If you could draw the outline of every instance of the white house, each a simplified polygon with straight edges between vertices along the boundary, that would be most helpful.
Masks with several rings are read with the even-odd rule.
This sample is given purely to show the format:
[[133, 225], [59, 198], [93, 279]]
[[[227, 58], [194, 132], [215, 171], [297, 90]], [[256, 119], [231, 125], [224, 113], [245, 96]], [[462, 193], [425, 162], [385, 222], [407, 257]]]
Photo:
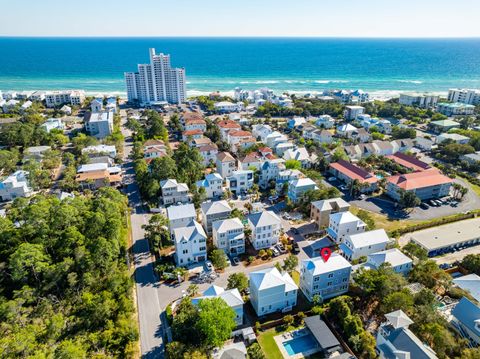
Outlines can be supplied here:
[[262, 124], [257, 124], [252, 126], [252, 134], [256, 139], [260, 139], [261, 142], [265, 143], [266, 141], [267, 136], [271, 134], [273, 131], [270, 125]]
[[349, 138], [353, 137], [353, 136], [358, 130], [356, 127], [350, 124], [345, 124], [338, 127], [337, 128], [337, 132], [336, 130], [337, 135], [342, 137]]
[[350, 261], [358, 259], [361, 257], [365, 257], [373, 253], [385, 250], [390, 241], [384, 229], [379, 229], [375, 230], [369, 231], [350, 235], [349, 234], [340, 246], [341, 255]]
[[413, 266], [413, 261], [409, 257], [404, 254], [397, 248], [393, 248], [368, 255], [367, 260], [366, 266], [371, 268], [378, 269], [382, 264], [386, 263], [390, 264], [393, 270], [397, 273], [405, 275], [409, 273]]
[[300, 162], [303, 168], [308, 168], [311, 166], [312, 162], [311, 157], [306, 148], [305, 147], [301, 147], [294, 150], [292, 149], [287, 150], [283, 155], [283, 157], [286, 161], [291, 160], [295, 160]]
[[287, 142], [283, 142], [276, 144], [274, 148], [275, 152], [275, 154], [282, 157], [285, 153], [285, 152], [289, 150], [293, 150], [296, 147], [294, 143], [289, 141]]
[[102, 144], [98, 145], [94, 145], [86, 147], [81, 150], [82, 154], [86, 154], [91, 157], [97, 157], [105, 154], [106, 155], [113, 159], [115, 158], [117, 154], [116, 147], [112, 145], [107, 145]]
[[376, 347], [381, 359], [399, 358], [408, 359], [436, 359], [437, 357], [434, 351], [415, 336], [415, 334], [408, 328], [413, 322], [401, 309], [384, 315], [387, 321], [381, 324], [378, 330], [376, 340]]
[[212, 285], [202, 293], [202, 296], [198, 297], [192, 298], [192, 304], [197, 305], [201, 300], [205, 299], [220, 298], [225, 301], [226, 304], [235, 311], [236, 316], [235, 321], [238, 326], [243, 324], [243, 308], [244, 302], [242, 297], [240, 293], [237, 288], [226, 290], [224, 288], [214, 285]]
[[439, 144], [447, 140], [450, 140], [458, 144], [467, 144], [470, 140], [470, 138], [466, 136], [460, 134], [454, 133], [443, 133], [439, 135], [438, 135], [436, 139], [437, 144]]
[[39, 127], [43, 128], [48, 134], [51, 130], [55, 129], [62, 130], [62, 132], [65, 128], [65, 126], [63, 122], [60, 118], [50, 118]]
[[178, 266], [184, 266], [205, 261], [207, 258], [207, 236], [201, 225], [197, 221], [192, 221], [185, 227], [175, 228], [173, 231], [173, 238], [175, 245], [175, 261]]
[[327, 229], [327, 233], [336, 243], [340, 244], [350, 235], [364, 232], [366, 228], [366, 224], [361, 220], [349, 211], [342, 212], [338, 212], [330, 215], [329, 227]]
[[229, 218], [232, 211], [232, 209], [228, 203], [228, 202], [224, 200], [219, 201], [205, 202], [201, 204], [201, 213], [202, 223], [206, 231], [210, 235], [212, 232], [212, 226], [215, 221], [223, 220]]
[[308, 300], [312, 301], [315, 295], [319, 295], [321, 300], [325, 300], [348, 292], [349, 285], [349, 281], [352, 265], [344, 258], [334, 252], [326, 262], [320, 257], [303, 260], [301, 264], [300, 275], [300, 288]]
[[254, 182], [254, 175], [252, 170], [237, 170], [232, 172], [231, 176], [226, 178], [227, 187], [233, 194], [238, 195], [246, 192], [253, 186]]
[[228, 152], [221, 152], [217, 154], [216, 163], [216, 167], [217, 171], [224, 179], [231, 176], [236, 169], [236, 161], [234, 157]]
[[365, 110], [365, 108], [361, 106], [346, 106], [344, 116], [346, 120], [354, 120], [356, 119], [358, 115], [363, 114]]
[[322, 128], [329, 129], [334, 127], [335, 121], [330, 115], [322, 115], [320, 116], [319, 116], [315, 123], [318, 126]]
[[216, 144], [212, 143], [211, 144], [207, 144], [199, 146], [198, 149], [203, 159], [203, 166], [207, 166], [211, 164], [215, 164], [217, 158], [218, 152], [218, 148]]
[[245, 252], [245, 241], [244, 226], [241, 221], [237, 218], [229, 218], [224, 220], [220, 220], [213, 222], [212, 228], [213, 244], [218, 248], [224, 250], [227, 255], [237, 255], [241, 254]]
[[331, 132], [327, 130], [314, 130], [311, 135], [311, 139], [317, 142], [322, 144], [323, 143], [329, 144], [333, 142], [334, 141], [333, 136]]
[[190, 201], [189, 194], [189, 186], [185, 183], [178, 183], [176, 179], [168, 179], [160, 182], [160, 186], [162, 195], [162, 201], [164, 205], [169, 205], [177, 203], [187, 203]]
[[277, 268], [273, 267], [257, 271], [251, 272], [249, 276], [250, 281], [250, 301], [254, 309], [258, 316], [262, 316], [270, 313], [279, 312], [284, 312], [290, 310], [297, 302], [297, 295], [298, 287], [288, 273], [281, 274]]
[[192, 221], [196, 221], [197, 217], [195, 208], [193, 204], [185, 204], [183, 205], [179, 205], [171, 206], [167, 208], [167, 217], [169, 221], [169, 227], [171, 234], [173, 234], [173, 230], [178, 228], [187, 227]]
[[185, 121], [185, 125], [184, 127], [185, 131], [199, 130], [203, 132], [202, 133], [206, 131], [207, 130], [207, 126], [206, 121], [200, 118], [191, 118], [193, 119], [188, 119]]
[[85, 129], [90, 135], [100, 139], [102, 139], [112, 134], [113, 130], [113, 124], [114, 114], [111, 110], [110, 112], [102, 111], [103, 112], [94, 113], [88, 112], [85, 118]]
[[33, 192], [32, 188], [28, 185], [28, 172], [22, 170], [18, 170], [3, 180], [0, 184], [0, 201], [10, 201], [16, 198], [21, 197], [29, 197]]
[[223, 102], [218, 102], [214, 104], [214, 107], [215, 111], [223, 113], [238, 112], [243, 110], [245, 105], [241, 102], [234, 103], [227, 101], [221, 101]]
[[261, 212], [255, 213], [248, 215], [248, 224], [252, 232], [251, 236], [251, 240], [253, 247], [257, 250], [261, 249], [268, 248], [274, 245], [278, 242], [281, 230], [281, 221], [279, 217], [272, 211], [263, 211]]
[[223, 185], [223, 179], [220, 174], [216, 173], [210, 173], [205, 176], [205, 179], [197, 182], [196, 184], [198, 188], [202, 187], [205, 188], [207, 198], [209, 199], [216, 198], [222, 196], [223, 192], [222, 183]]
[[91, 109], [92, 112], [95, 113], [101, 112], [103, 109], [103, 100], [101, 99], [95, 98], [97, 99], [92, 100], [90, 105]]
[[259, 175], [259, 186], [264, 189], [265, 189], [269, 186], [271, 181], [275, 181], [278, 177], [279, 173], [285, 169], [285, 164], [284, 166], [285, 160], [283, 159], [274, 159], [265, 161], [261, 167]]
[[288, 189], [288, 197], [293, 203], [297, 202], [301, 199], [305, 192], [312, 190], [316, 190], [319, 188], [314, 181], [309, 178], [297, 178], [299, 179], [294, 179], [289, 182]]

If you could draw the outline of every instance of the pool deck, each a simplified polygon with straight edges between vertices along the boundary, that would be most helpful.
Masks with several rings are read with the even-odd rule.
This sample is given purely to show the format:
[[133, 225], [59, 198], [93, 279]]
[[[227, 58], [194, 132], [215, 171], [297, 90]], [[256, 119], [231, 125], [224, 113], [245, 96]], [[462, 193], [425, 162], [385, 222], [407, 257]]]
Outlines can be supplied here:
[[277, 345], [284, 359], [298, 359], [307, 357], [320, 351], [319, 347], [300, 353], [293, 355], [289, 355], [284, 346], [283, 347], [283, 343], [292, 339], [293, 339], [305, 336], [310, 334], [306, 328], [302, 328], [294, 331], [281, 334], [274, 337], [275, 342]]

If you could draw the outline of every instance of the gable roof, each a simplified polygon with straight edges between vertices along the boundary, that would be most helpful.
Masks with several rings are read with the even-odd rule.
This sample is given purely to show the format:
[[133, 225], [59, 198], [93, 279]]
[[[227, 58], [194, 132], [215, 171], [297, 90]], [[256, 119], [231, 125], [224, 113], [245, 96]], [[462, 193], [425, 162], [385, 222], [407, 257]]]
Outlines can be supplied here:
[[250, 278], [250, 284], [254, 286], [258, 290], [262, 290], [280, 286], [285, 286], [285, 292], [298, 289], [298, 287], [288, 273], [281, 274], [276, 267], [269, 268], [257, 271], [251, 272], [249, 276]]
[[228, 152], [221, 152], [217, 154], [217, 160], [218, 160], [222, 162], [226, 162], [235, 161], [234, 157]]
[[374, 253], [368, 255], [368, 263], [373, 265], [377, 268], [384, 263], [389, 263], [393, 267], [394, 267], [410, 263], [412, 263], [412, 259], [405, 255], [400, 250], [396, 248], [392, 248], [387, 250]]
[[189, 241], [199, 236], [206, 238], [207, 238], [207, 236], [203, 228], [197, 221], [193, 220], [194, 221], [191, 221], [187, 227], [182, 227], [173, 229], [174, 238], [176, 243], [179, 243], [183, 241]]
[[480, 277], [476, 274], [469, 274], [453, 279], [453, 283], [462, 289], [467, 291], [471, 294], [473, 298], [480, 302]]
[[462, 297], [462, 298], [452, 311], [452, 315], [460, 322], [472, 332], [480, 337], [480, 308], [466, 297]]
[[398, 164], [406, 168], [409, 168], [415, 171], [422, 171], [430, 168], [430, 165], [420, 160], [413, 156], [411, 156], [401, 152], [397, 152], [394, 154], [386, 157], [392, 160]]
[[389, 243], [389, 238], [387, 234], [384, 229], [376, 229], [378, 230], [373, 230], [365, 232], [354, 234], [349, 236], [349, 239], [352, 244], [354, 248], [360, 248], [368, 246], [373, 245], [384, 243]]
[[321, 257], [316, 257], [311, 259], [303, 260], [302, 263], [303, 267], [308, 271], [314, 276], [327, 273], [338, 270], [351, 268], [352, 266], [344, 257], [336, 253], [332, 253], [332, 254], [326, 263]]
[[379, 180], [371, 173], [362, 168], [355, 165], [347, 161], [343, 160], [338, 161], [329, 165], [332, 169], [333, 168], [349, 178], [353, 180], [356, 179], [363, 183], [375, 183]]
[[196, 218], [196, 213], [194, 205], [190, 203], [190, 204], [177, 205], [171, 206], [167, 208], [167, 216], [170, 221], [173, 220], [184, 218]]
[[248, 221], [252, 223], [253, 226], [257, 227], [262, 226], [266, 226], [280, 223], [281, 221], [279, 217], [272, 211], [261, 211], [263, 212], [254, 213], [249, 215], [248, 217]]
[[331, 210], [338, 207], [341, 208], [350, 207], [350, 204], [341, 198], [333, 198], [329, 199], [312, 202], [311, 205], [314, 206], [320, 210], [320, 211]]
[[328, 327], [324, 321], [320, 317], [320, 315], [304, 318], [304, 322], [315, 338], [320, 346], [323, 350], [327, 350], [332, 349], [338, 347], [340, 348], [340, 343], [333, 333]]
[[229, 214], [232, 210], [232, 209], [226, 200], [219, 200], [221, 201], [205, 202], [201, 204], [201, 208], [202, 212], [206, 215], [229, 212]]
[[228, 219], [215, 221], [212, 225], [214, 230], [218, 232], [225, 232], [230, 230], [239, 229], [244, 229], [244, 226], [239, 218], [230, 218]]
[[356, 222], [362, 222], [363, 224], [363, 221], [349, 211], [343, 211], [345, 212], [340, 212], [334, 213], [330, 215], [330, 220], [338, 224]]
[[402, 310], [398, 310], [385, 314], [385, 317], [388, 321], [392, 327], [396, 329], [405, 327], [410, 325], [414, 323]]

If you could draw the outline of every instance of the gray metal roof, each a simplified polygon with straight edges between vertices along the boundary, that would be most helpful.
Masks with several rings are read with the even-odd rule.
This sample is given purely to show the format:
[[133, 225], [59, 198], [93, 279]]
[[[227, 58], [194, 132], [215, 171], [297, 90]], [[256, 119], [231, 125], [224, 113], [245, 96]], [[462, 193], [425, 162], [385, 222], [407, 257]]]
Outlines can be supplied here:
[[320, 318], [320, 314], [315, 316], [305, 318], [304, 321], [305, 324], [312, 333], [319, 344], [322, 348], [327, 351], [336, 347], [341, 347], [340, 343], [332, 332], [328, 327], [324, 321]]

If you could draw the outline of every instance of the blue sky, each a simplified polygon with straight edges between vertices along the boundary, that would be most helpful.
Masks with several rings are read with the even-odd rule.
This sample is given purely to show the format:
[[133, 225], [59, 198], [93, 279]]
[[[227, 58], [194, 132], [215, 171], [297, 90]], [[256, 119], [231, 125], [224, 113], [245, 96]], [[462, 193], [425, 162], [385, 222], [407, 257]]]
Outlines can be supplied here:
[[22, 1], [0, 0], [0, 36], [261, 36], [366, 37], [480, 37], [480, 27], [478, 23], [480, 12], [480, 0], [369, 0], [193, 0], [95, 0], [72, 1], [68, 0], [26, 0]]

